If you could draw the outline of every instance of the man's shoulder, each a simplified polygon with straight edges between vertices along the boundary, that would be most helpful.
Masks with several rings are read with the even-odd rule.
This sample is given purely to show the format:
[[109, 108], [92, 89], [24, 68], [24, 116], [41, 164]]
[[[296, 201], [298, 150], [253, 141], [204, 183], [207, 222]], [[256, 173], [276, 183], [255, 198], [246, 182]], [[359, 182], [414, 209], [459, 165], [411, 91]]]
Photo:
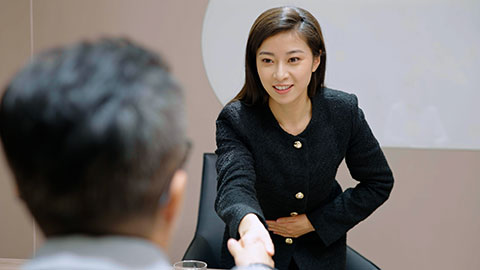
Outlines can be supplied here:
[[124, 270], [137, 269], [162, 270], [171, 269], [171, 265], [163, 251], [158, 248], [148, 240], [132, 237], [113, 236], [97, 237], [76, 236], [71, 236], [48, 239], [37, 252], [36, 256], [22, 266], [23, 270], [64, 269], [76, 269], [81, 270], [85, 269]]

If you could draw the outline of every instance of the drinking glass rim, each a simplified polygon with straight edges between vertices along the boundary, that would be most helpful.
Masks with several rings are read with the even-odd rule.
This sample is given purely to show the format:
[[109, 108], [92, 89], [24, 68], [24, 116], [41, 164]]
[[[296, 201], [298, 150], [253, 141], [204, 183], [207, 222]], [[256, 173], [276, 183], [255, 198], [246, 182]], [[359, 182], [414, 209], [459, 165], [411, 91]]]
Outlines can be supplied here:
[[207, 267], [207, 263], [202, 261], [196, 260], [181, 260], [183, 261], [179, 261], [173, 264], [174, 267], [181, 266], [178, 264], [185, 263], [196, 263], [203, 264], [202, 266], [196, 267], [196, 266], [193, 268], [191, 269], [197, 269], [197, 268], [199, 269], [205, 267], [205, 268]]

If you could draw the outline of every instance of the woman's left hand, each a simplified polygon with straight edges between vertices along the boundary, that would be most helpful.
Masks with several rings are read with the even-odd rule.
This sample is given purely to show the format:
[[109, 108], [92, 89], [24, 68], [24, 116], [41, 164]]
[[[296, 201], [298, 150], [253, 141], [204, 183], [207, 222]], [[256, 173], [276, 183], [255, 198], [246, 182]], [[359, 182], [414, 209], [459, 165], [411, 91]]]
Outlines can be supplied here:
[[312, 225], [305, 214], [299, 214], [301, 215], [290, 217], [283, 217], [276, 220], [267, 220], [266, 222], [268, 226], [268, 230], [273, 232], [273, 233], [284, 237], [288, 237], [297, 238], [301, 236], [310, 232], [315, 231], [314, 227]]

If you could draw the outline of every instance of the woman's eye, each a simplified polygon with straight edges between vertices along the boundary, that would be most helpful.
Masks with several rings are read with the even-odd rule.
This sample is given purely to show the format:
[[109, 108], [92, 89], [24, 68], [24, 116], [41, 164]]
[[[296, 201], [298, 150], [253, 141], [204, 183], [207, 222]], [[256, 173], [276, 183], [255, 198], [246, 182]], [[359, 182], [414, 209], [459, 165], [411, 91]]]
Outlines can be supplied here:
[[270, 59], [265, 59], [267, 58], [263, 59], [262, 58], [262, 62], [267, 63], [272, 63], [272, 60]]
[[293, 57], [289, 59], [289, 62], [293, 62], [291, 63], [297, 62], [301, 59], [297, 57]]

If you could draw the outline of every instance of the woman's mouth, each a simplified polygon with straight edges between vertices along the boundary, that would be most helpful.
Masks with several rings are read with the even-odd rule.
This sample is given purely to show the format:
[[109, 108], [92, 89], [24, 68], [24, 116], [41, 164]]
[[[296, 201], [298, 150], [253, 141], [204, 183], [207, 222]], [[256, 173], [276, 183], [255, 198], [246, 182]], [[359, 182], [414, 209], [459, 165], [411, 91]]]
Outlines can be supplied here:
[[288, 92], [293, 87], [293, 83], [292, 85], [274, 85], [273, 87], [277, 93], [282, 94], [284, 94]]

